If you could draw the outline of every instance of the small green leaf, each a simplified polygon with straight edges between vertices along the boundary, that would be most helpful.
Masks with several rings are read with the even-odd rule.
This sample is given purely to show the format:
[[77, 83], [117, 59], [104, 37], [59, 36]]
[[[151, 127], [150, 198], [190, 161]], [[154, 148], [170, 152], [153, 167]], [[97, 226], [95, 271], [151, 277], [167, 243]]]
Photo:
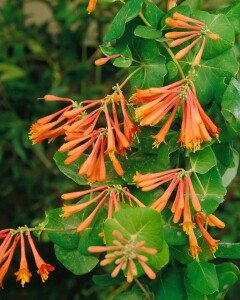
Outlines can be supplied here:
[[155, 28], [159, 29], [161, 24], [161, 21], [162, 17], [166, 14], [161, 10], [160, 10], [156, 4], [150, 0], [144, 0], [143, 12], [144, 16], [149, 23]]
[[214, 294], [208, 296], [208, 299], [211, 300], [224, 300], [225, 298], [225, 296], [231, 286], [238, 281], [239, 271], [239, 269], [234, 264], [230, 263], [224, 263], [216, 266], [216, 270], [218, 275], [219, 283], [219, 291], [214, 293]]
[[198, 291], [192, 287], [187, 277], [185, 277], [185, 285], [187, 293], [188, 298], [186, 299], [191, 300], [206, 300], [206, 298], [204, 294]]
[[168, 73], [168, 79], [171, 80], [175, 78], [178, 74], [178, 72], [179, 72], [177, 67], [175, 63], [173, 61], [169, 61], [166, 65]]
[[240, 84], [236, 79], [232, 79], [230, 83], [223, 96], [222, 103], [222, 113], [224, 117], [226, 120], [236, 132], [239, 132], [240, 128], [240, 100], [239, 102], [240, 96]]
[[218, 249], [215, 254], [215, 256], [221, 258], [236, 259], [240, 259], [240, 243], [219, 243]]
[[149, 39], [157, 39], [162, 37], [162, 32], [154, 28], [149, 27], [141, 25], [138, 25], [135, 30], [134, 33], [134, 35], [140, 37], [140, 38]]
[[214, 264], [208, 263], [203, 261], [201, 262], [193, 261], [193, 262], [187, 265], [187, 277], [192, 287], [196, 289], [198, 291], [206, 295], [208, 295], [218, 291], [219, 285], [216, 269]]
[[211, 147], [207, 147], [202, 150], [195, 153], [190, 153], [190, 159], [191, 165], [194, 171], [201, 174], [205, 174], [206, 173], [217, 164], [216, 158], [214, 153]]
[[98, 260], [95, 256], [91, 256], [81, 255], [76, 249], [74, 250], [70, 250], [63, 248], [62, 248], [57, 245], [55, 245], [55, 253], [58, 260], [70, 271], [74, 274], [77, 275], [82, 275], [88, 273], [98, 264]]
[[26, 77], [26, 72], [21, 68], [15, 65], [13, 65], [6, 63], [0, 63], [0, 80], [3, 82], [5, 82], [18, 79], [25, 77]]
[[117, 14], [113, 20], [111, 25], [107, 33], [104, 38], [104, 42], [109, 42], [120, 38], [123, 34], [125, 30], [126, 23], [137, 17], [141, 9], [143, 2], [143, 0], [130, 0], [132, 1], [127, 1]]

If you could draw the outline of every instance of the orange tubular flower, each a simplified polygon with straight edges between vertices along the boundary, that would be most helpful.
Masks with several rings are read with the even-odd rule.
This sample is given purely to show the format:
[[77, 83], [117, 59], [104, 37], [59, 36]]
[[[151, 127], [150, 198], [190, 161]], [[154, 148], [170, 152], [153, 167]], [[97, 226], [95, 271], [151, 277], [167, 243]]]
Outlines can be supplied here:
[[117, 276], [121, 270], [127, 270], [127, 280], [129, 283], [133, 281], [134, 277], [138, 275], [136, 263], [140, 265], [146, 274], [150, 279], [155, 279], [156, 275], [154, 271], [145, 263], [149, 260], [149, 255], [154, 255], [157, 253], [157, 249], [145, 247], [146, 243], [145, 241], [138, 242], [131, 238], [130, 240], [124, 238], [122, 234], [118, 230], [114, 230], [113, 234], [117, 239], [113, 241], [114, 245], [110, 246], [92, 246], [88, 248], [88, 251], [92, 253], [101, 253], [107, 251], [111, 251], [110, 253], [105, 255], [105, 259], [100, 262], [100, 266], [104, 266], [113, 262], [117, 265], [112, 272], [111, 275], [113, 278]]
[[103, 58], [102, 58], [95, 60], [95, 64], [96, 66], [100, 66], [105, 64], [110, 60], [118, 57], [122, 55], [120, 54], [113, 54], [115, 55], [111, 55], [107, 57]]
[[89, 216], [81, 223], [77, 229], [77, 233], [83, 231], [90, 225], [96, 214], [102, 205], [103, 206], [108, 200], [108, 218], [112, 218], [113, 212], [119, 209], [118, 202], [125, 202], [125, 197], [131, 206], [133, 200], [139, 207], [144, 207], [145, 205], [129, 192], [127, 188], [123, 188], [120, 186], [115, 186], [111, 187], [105, 186], [101, 186], [103, 187], [99, 187], [84, 191], [63, 194], [62, 197], [63, 200], [72, 200], [83, 196], [89, 194], [89, 195], [93, 193], [98, 192], [98, 194], [88, 201], [86, 202], [68, 206], [64, 205], [62, 209], [63, 213], [60, 217], [67, 217], [75, 213], [79, 212], [83, 210], [90, 205], [98, 201], [98, 204]]
[[94, 11], [96, 6], [97, 0], [89, 0], [88, 7], [87, 6], [87, 11], [89, 14]]
[[19, 240], [19, 235], [16, 235], [12, 244], [9, 248], [9, 246], [11, 242], [13, 237], [9, 229], [9, 232], [2, 243], [0, 247], [0, 260], [1, 264], [5, 259], [5, 262], [1, 265], [0, 270], [0, 287], [3, 288], [3, 286], [2, 282], [9, 268], [15, 250]]
[[202, 252], [202, 249], [198, 246], [197, 239], [194, 232], [193, 228], [190, 228], [189, 231], [189, 244], [190, 246], [189, 251], [194, 259], [197, 261], [199, 261], [198, 254], [200, 252]]
[[[193, 63], [195, 66], [200, 64], [201, 59], [204, 49], [206, 40], [206, 36], [211, 39], [216, 40], [220, 38], [218, 34], [212, 33], [209, 31], [206, 24], [198, 20], [191, 18], [185, 16], [179, 13], [174, 13], [172, 18], [166, 18], [166, 24], [174, 28], [179, 28], [189, 30], [182, 32], [183, 31], [175, 32], [169, 32], [165, 34], [165, 37], [171, 39], [176, 39], [168, 45], [171, 47], [175, 47], [180, 45], [185, 42], [195, 38], [197, 38], [188, 46], [179, 51], [175, 56], [177, 60], [178, 60], [187, 55], [190, 50], [202, 39], [202, 43], [198, 53]], [[188, 24], [192, 23], [195, 25]]]
[[169, 199], [172, 194], [174, 189], [177, 187], [177, 191], [171, 210], [174, 215], [173, 219], [174, 223], [178, 223], [183, 214], [183, 224], [182, 222], [183, 229], [188, 235], [191, 228], [196, 228], [192, 220], [189, 201], [189, 193], [191, 197], [191, 203], [195, 211], [198, 212], [201, 210], [201, 206], [197, 196], [195, 192], [189, 175], [185, 170], [179, 168], [163, 172], [148, 174], [143, 175], [137, 172], [133, 179], [136, 183], [138, 188], [139, 186], [144, 191], [149, 191], [154, 189], [167, 182], [172, 181], [168, 187], [165, 191], [151, 206], [154, 209], [160, 212], [164, 209]]
[[38, 144], [42, 142], [43, 140], [47, 139], [51, 141], [55, 139], [59, 136], [64, 134], [65, 133], [64, 126], [65, 126], [72, 120], [68, 120], [63, 116], [64, 112], [68, 111], [73, 108], [73, 102], [71, 99], [67, 98], [62, 98], [52, 95], [45, 95], [44, 100], [47, 101], [56, 101], [71, 102], [71, 105], [68, 106], [58, 111], [57, 112], [47, 116], [40, 119], [30, 127], [29, 139], [32, 140], [32, 144]]
[[218, 246], [218, 244], [220, 240], [216, 240], [211, 237], [211, 236], [204, 227], [204, 225], [207, 221], [210, 226], [217, 226], [220, 228], [224, 228], [225, 224], [223, 222], [213, 215], [206, 216], [204, 213], [197, 213], [194, 217], [198, 227], [202, 234], [202, 236], [206, 241], [210, 250], [214, 252], [217, 250]]
[[25, 284], [30, 282], [30, 278], [32, 275], [29, 271], [28, 266], [27, 259], [26, 261], [25, 243], [23, 235], [22, 231], [20, 234], [21, 242], [21, 258], [19, 271], [13, 274], [17, 276], [16, 281], [20, 281], [21, 279], [21, 284], [23, 288]]
[[[134, 134], [139, 131], [138, 127], [134, 125], [128, 115], [126, 107], [126, 101], [121, 91], [118, 86], [118, 93], [100, 100], [88, 100], [81, 102], [88, 105], [79, 108], [73, 109], [64, 113], [63, 116], [74, 120], [67, 126], [65, 126], [66, 143], [61, 146], [59, 150], [60, 152], [64, 152], [68, 151], [68, 158], [63, 162], [66, 164], [71, 164], [83, 154], [89, 147], [94, 146], [90, 155], [80, 167], [79, 172], [79, 176], [88, 175], [89, 182], [102, 181], [106, 180], [106, 169], [104, 159], [104, 154], [108, 154], [112, 162], [114, 168], [118, 175], [122, 176], [124, 172], [119, 161], [115, 154], [126, 155], [126, 151], [130, 149]], [[104, 113], [106, 122], [106, 128], [102, 128], [96, 129], [99, 117], [101, 113]], [[123, 123], [123, 128], [121, 128], [116, 108], [116, 105], [120, 102], [121, 106]], [[87, 109], [91, 108], [96, 105], [99, 106], [87, 115]]]
[[141, 126], [153, 126], [159, 123], [167, 114], [172, 109], [173, 109], [167, 121], [156, 135], [152, 137], [155, 138], [154, 147], [158, 147], [160, 143], [165, 142], [165, 138], [169, 130], [179, 106], [182, 105], [182, 117], [181, 134], [178, 141], [182, 146], [195, 151], [200, 149], [200, 144], [203, 142], [208, 142], [212, 140], [210, 134], [218, 139], [218, 134], [220, 130], [205, 113], [198, 101], [195, 88], [193, 83], [186, 80], [182, 80], [173, 84], [159, 88], [152, 88], [145, 90], [141, 90], [137, 89], [137, 92], [132, 97], [134, 103], [141, 103], [148, 102], [135, 109], [136, 118], [141, 120], [140, 123]]
[[31, 247], [35, 262], [38, 269], [37, 273], [40, 275], [43, 283], [48, 279], [50, 270], [51, 271], [54, 271], [55, 269], [52, 265], [48, 264], [45, 263], [45, 262], [40, 256], [36, 248], [31, 236], [30, 231], [28, 231], [28, 239], [30, 246]]
[[187, 90], [187, 94], [185, 102], [183, 104], [183, 113], [182, 118], [181, 133], [178, 142], [180, 142], [182, 146], [188, 149], [192, 149], [195, 153], [195, 151], [200, 149], [200, 145], [203, 141], [208, 142], [212, 140], [211, 136], [209, 135], [208, 130], [212, 136], [218, 138], [218, 133], [220, 132], [220, 128], [217, 127], [206, 114], [199, 103], [194, 86], [192, 83], [192, 91], [189, 87]]

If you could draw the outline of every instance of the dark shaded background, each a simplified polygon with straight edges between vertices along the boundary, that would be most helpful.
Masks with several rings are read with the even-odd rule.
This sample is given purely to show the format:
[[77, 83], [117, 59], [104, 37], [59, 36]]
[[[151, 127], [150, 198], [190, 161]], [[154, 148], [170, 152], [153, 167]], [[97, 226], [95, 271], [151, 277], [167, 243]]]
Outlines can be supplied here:
[[[53, 94], [70, 97], [75, 100], [84, 99], [97, 99], [107, 94], [116, 81], [117, 83], [125, 71], [114, 68], [109, 64], [101, 68], [95, 68], [93, 63], [95, 58], [100, 55], [98, 48], [108, 24], [117, 10], [117, 5], [113, 6], [105, 4], [99, 5], [95, 13], [89, 17], [85, 11], [87, 1], [77, 1], [65, 0], [57, 1], [43, 0], [39, 1], [25, 0], [0, 1], [0, 111], [1, 115], [0, 130], [0, 167], [1, 171], [0, 190], [1, 205], [0, 216], [0, 228], [14, 228], [26, 224], [33, 226], [41, 222], [45, 211], [61, 206], [60, 195], [65, 192], [74, 190], [76, 186], [73, 182], [60, 173], [52, 160], [52, 156], [58, 147], [58, 142], [48, 145], [44, 143], [33, 148], [28, 138], [29, 126], [38, 119], [59, 109], [59, 104], [47, 103], [36, 99], [46, 94]], [[100, 289], [93, 284], [91, 279], [92, 273], [85, 276], [75, 276], [65, 269], [57, 260], [54, 255], [53, 245], [47, 242], [47, 237], [43, 234], [41, 243], [37, 244], [39, 251], [46, 262], [54, 265], [56, 269], [47, 282], [42, 285], [40, 278], [35, 272], [35, 267], [29, 249], [30, 265], [33, 275], [31, 282], [22, 289], [20, 284], [15, 282], [13, 274], [19, 267], [19, 255], [14, 255], [13, 262], [4, 281], [5, 290], [0, 292], [0, 299], [9, 300], [14, 299], [39, 299], [43, 297], [48, 300], [106, 299], [111, 290]], [[240, 205], [239, 201], [240, 193], [238, 189], [240, 179], [238, 176], [230, 187], [225, 203], [221, 205], [217, 215], [227, 223], [227, 228], [221, 231], [221, 241], [239, 241], [240, 222], [239, 217]], [[203, 7], [210, 9], [223, 7], [236, 1], [216, 1], [202, 1]], [[225, 299], [239, 299], [239, 286], [235, 286]], [[239, 49], [236, 45], [236, 52], [239, 56]]]

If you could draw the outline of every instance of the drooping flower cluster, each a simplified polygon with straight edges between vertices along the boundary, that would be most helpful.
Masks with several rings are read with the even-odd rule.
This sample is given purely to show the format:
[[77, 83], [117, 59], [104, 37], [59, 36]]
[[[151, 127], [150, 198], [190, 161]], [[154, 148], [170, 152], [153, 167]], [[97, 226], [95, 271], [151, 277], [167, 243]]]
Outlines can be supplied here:
[[[0, 285], [2, 289], [3, 287], [2, 282], [9, 268], [14, 253], [17, 245], [20, 239], [21, 247], [21, 252], [20, 267], [18, 271], [14, 273], [17, 276], [16, 281], [20, 281], [23, 288], [25, 283], [29, 283], [32, 275], [29, 270], [27, 261], [26, 256], [25, 246], [24, 233], [21, 231], [14, 236], [12, 229], [5, 229], [0, 231], [0, 239], [3, 240], [0, 247], [0, 265], [1, 263], [0, 272]], [[29, 244], [32, 250], [36, 265], [38, 269], [37, 273], [41, 276], [43, 283], [47, 280], [49, 275], [49, 271], [53, 271], [55, 268], [51, 265], [46, 263], [40, 256], [35, 246], [31, 236], [30, 231], [27, 231], [27, 235]]]
[[[218, 246], [219, 240], [214, 240], [204, 227], [204, 223], [210, 226], [215, 226], [219, 228], [224, 228], [224, 223], [215, 216], [211, 214], [207, 216], [205, 213], [201, 212], [201, 205], [194, 189], [189, 173], [179, 167], [168, 171], [143, 175], [137, 172], [133, 179], [140, 188], [144, 191], [150, 191], [170, 181], [170, 184], [163, 194], [150, 206], [159, 212], [160, 212], [164, 209], [173, 193], [174, 189], [176, 189], [176, 194], [174, 198], [171, 210], [174, 215], [173, 220], [174, 223], [179, 223], [180, 219], [183, 218], [183, 222], [178, 225], [182, 226], [183, 230], [189, 236], [190, 252], [193, 257], [198, 260], [198, 253], [202, 251], [197, 242], [197, 239], [194, 232], [194, 228], [198, 227], [203, 237], [208, 244], [211, 251], [215, 252]], [[191, 207], [192, 206], [196, 213], [193, 220], [191, 212]], [[190, 204], [190, 198], [191, 200], [191, 205]]]
[[[67, 165], [72, 163], [78, 159], [85, 151], [92, 147], [91, 153], [85, 161], [80, 165], [79, 172], [79, 176], [87, 175], [89, 182], [102, 181], [106, 180], [105, 154], [108, 154], [115, 170], [120, 177], [124, 172], [120, 163], [116, 156], [118, 154], [123, 156], [126, 155], [126, 151], [130, 149], [134, 134], [139, 131], [138, 127], [132, 122], [127, 112], [126, 101], [119, 87], [116, 94], [99, 100], [88, 100], [82, 101], [80, 105], [70, 99], [48, 95], [43, 98], [47, 101], [63, 101], [72, 102], [72, 104], [52, 115], [42, 118], [32, 125], [30, 133], [30, 139], [35, 143], [40, 143], [46, 139], [52, 140], [61, 135], [65, 135], [65, 142], [59, 149], [60, 152], [68, 152], [68, 158], [63, 162]], [[99, 117], [103, 112], [106, 122], [106, 128], [99, 127]], [[116, 105], [120, 105], [122, 116], [122, 126], [120, 123]], [[91, 109], [90, 113], [87, 112]]]
[[126, 271], [126, 276], [129, 283], [133, 281], [134, 277], [138, 275], [137, 263], [143, 270], [150, 279], [155, 279], [156, 275], [154, 271], [147, 265], [148, 259], [149, 261], [149, 256], [157, 254], [157, 249], [146, 247], [146, 241], [137, 241], [135, 235], [130, 238], [131, 239], [126, 239], [118, 230], [114, 230], [113, 234], [117, 239], [112, 241], [114, 245], [110, 246], [92, 246], [88, 247], [88, 251], [92, 253], [101, 253], [107, 251], [111, 253], [106, 254], [104, 259], [100, 263], [101, 267], [113, 263], [115, 263], [116, 266], [112, 272], [111, 275], [113, 278], [117, 276], [121, 270]]
[[86, 202], [68, 206], [64, 205], [62, 209], [63, 213], [60, 217], [67, 217], [75, 213], [79, 212], [83, 210], [92, 204], [98, 202], [97, 206], [94, 209], [91, 213], [77, 228], [77, 232], [81, 232], [85, 230], [91, 223], [100, 208], [108, 201], [108, 218], [112, 218], [113, 212], [119, 210], [119, 202], [125, 203], [127, 200], [131, 207], [134, 201], [139, 207], [145, 207], [145, 205], [129, 192], [127, 188], [124, 188], [119, 185], [116, 186], [103, 186], [83, 191], [68, 193], [62, 195], [62, 200], [71, 200], [76, 199], [85, 195], [90, 195], [94, 194], [93, 198], [92, 198]]
[[192, 221], [191, 211], [190, 209], [189, 196], [191, 196], [191, 203], [195, 211], [197, 212], [201, 211], [201, 206], [193, 187], [192, 182], [189, 175], [184, 169], [179, 168], [163, 172], [141, 175], [143, 174], [138, 173], [134, 176], [134, 180], [138, 186], [144, 191], [149, 191], [154, 189], [169, 181], [171, 182], [165, 192], [150, 206], [159, 212], [160, 212], [164, 209], [168, 202], [175, 188], [177, 188], [176, 194], [171, 210], [174, 215], [173, 219], [174, 223], [178, 223], [183, 216], [183, 222], [181, 225], [183, 226], [183, 230], [188, 234], [190, 229], [196, 227]]
[[[193, 65], [199, 65], [204, 49], [206, 41], [206, 37], [214, 40], [218, 40], [220, 38], [218, 34], [212, 33], [208, 29], [206, 24], [200, 21], [183, 15], [176, 12], [173, 14], [173, 18], [168, 17], [165, 22], [169, 26], [174, 28], [185, 29], [188, 31], [171, 32], [165, 33], [165, 37], [169, 39], [176, 39], [169, 44], [170, 47], [175, 47], [193, 39], [194, 39], [191, 44], [184, 48], [179, 51], [174, 57], [178, 60], [185, 56], [198, 42], [202, 41], [201, 46], [194, 60]], [[193, 25], [188, 23], [193, 23]]]
[[132, 98], [134, 103], [137, 104], [144, 103], [143, 105], [135, 109], [136, 118], [140, 120], [140, 126], [153, 126], [159, 123], [167, 115], [170, 110], [172, 111], [166, 122], [162, 127], [157, 135], [153, 136], [155, 139], [154, 146], [158, 147], [160, 143], [165, 142], [165, 138], [175, 117], [177, 110], [181, 103], [182, 109], [182, 116], [181, 133], [178, 142], [180, 142], [182, 146], [195, 151], [200, 149], [200, 144], [203, 142], [208, 142], [212, 139], [210, 135], [217, 137], [220, 130], [211, 120], [203, 110], [197, 98], [196, 91], [193, 83], [186, 80], [181, 80], [177, 82], [160, 88], [153, 88], [142, 90], [138, 89]]

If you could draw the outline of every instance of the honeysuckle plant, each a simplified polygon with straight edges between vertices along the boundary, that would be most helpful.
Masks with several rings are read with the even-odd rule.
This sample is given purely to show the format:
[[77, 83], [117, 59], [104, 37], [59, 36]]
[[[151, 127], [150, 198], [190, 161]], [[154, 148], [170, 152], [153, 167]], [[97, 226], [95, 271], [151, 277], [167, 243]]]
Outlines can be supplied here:
[[[121, 287], [108, 299], [179, 299], [224, 299], [229, 288], [238, 280], [239, 270], [231, 261], [223, 262], [218, 258], [231, 259], [240, 258], [240, 243], [223, 243], [211, 236], [211, 227], [222, 229], [229, 225], [218, 218], [217, 208], [224, 200], [228, 186], [237, 174], [239, 156], [235, 149], [240, 126], [240, 84], [238, 80], [238, 64], [234, 50], [235, 38], [240, 32], [240, 1], [224, 9], [208, 12], [192, 5], [188, 6], [189, 0], [178, 5], [178, 1], [166, 1], [166, 11], [162, 11], [152, 0], [106, 1], [118, 3], [119, 10], [103, 38], [103, 43], [100, 47], [103, 54], [95, 62], [97, 68], [111, 61], [114, 66], [125, 70], [125, 77], [112, 88], [108, 95], [99, 95], [99, 99], [72, 99], [50, 94], [44, 96], [42, 100], [59, 102], [59, 110], [39, 119], [31, 127], [29, 137], [35, 147], [46, 140], [53, 143], [57, 138], [62, 143], [53, 158], [60, 171], [76, 183], [76, 190], [61, 195], [63, 206], [47, 212], [45, 219], [38, 227], [30, 228], [26, 225], [15, 229], [1, 229], [0, 234], [0, 286], [8, 269], [17, 245], [21, 247], [20, 268], [15, 274], [23, 286], [30, 281], [32, 275], [28, 267], [25, 249], [25, 239], [29, 242], [42, 282], [46, 281], [53, 266], [44, 262], [37, 251], [30, 233], [46, 231], [50, 240], [54, 243], [57, 259], [76, 276], [99, 270], [93, 276], [94, 284], [102, 286], [116, 285]], [[86, 10], [91, 14], [103, 1], [90, 0]]]

